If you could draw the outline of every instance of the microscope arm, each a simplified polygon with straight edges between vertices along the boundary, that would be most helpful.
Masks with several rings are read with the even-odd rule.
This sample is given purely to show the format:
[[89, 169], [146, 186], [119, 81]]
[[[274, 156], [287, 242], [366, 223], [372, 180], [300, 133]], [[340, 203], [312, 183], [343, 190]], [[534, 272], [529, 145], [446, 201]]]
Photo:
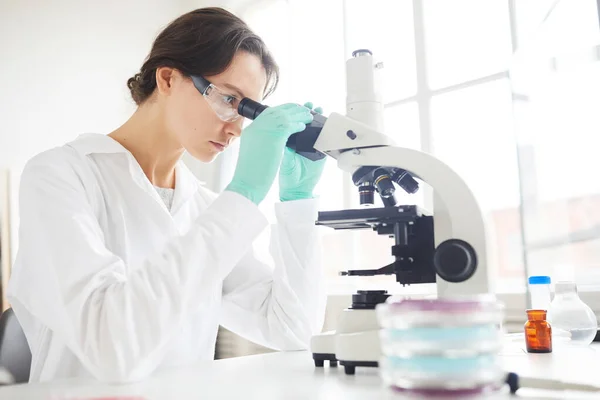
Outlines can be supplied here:
[[473, 194], [461, 177], [440, 160], [426, 153], [410, 149], [395, 147], [375, 147], [362, 149], [357, 152], [343, 152], [338, 159], [338, 164], [341, 169], [350, 172], [356, 170], [359, 166], [377, 164], [382, 166], [402, 168], [420, 178], [433, 187], [434, 195], [434, 210], [433, 208], [435, 246], [439, 247], [445, 241], [458, 239], [471, 245], [477, 257], [477, 269], [471, 278], [464, 282], [454, 283], [438, 279], [438, 294], [442, 296], [453, 295], [479, 294], [492, 292], [492, 274], [488, 262], [486, 244], [486, 233], [483, 217], [479, 206]]
[[[363, 166], [376, 166], [403, 169], [431, 186], [434, 192], [433, 207], [435, 247], [450, 240], [455, 240], [454, 244], [462, 242], [468, 243], [474, 251], [477, 260], [477, 270], [466, 282], [456, 283], [438, 279], [438, 294], [442, 296], [478, 294], [493, 292], [491, 266], [488, 262], [487, 247], [487, 234], [482, 212], [474, 195], [463, 179], [447, 165], [437, 158], [427, 153], [411, 149], [396, 147], [390, 138], [364, 124], [337, 113], [331, 113], [323, 127], [314, 146], [315, 149], [336, 159], [340, 168], [351, 174]], [[450, 257], [453, 249], [449, 248], [448, 256], [440, 257], [442, 261]]]

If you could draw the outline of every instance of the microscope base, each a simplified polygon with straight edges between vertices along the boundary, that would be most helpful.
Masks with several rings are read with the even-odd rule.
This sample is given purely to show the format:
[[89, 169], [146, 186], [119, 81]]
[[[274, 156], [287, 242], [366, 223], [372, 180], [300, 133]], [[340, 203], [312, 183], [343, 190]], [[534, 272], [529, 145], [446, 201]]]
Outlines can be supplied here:
[[349, 333], [341, 333], [337, 335], [335, 345], [336, 357], [341, 365], [344, 366], [346, 374], [354, 374], [356, 367], [378, 367], [378, 362], [381, 357], [381, 352], [379, 334], [379, 329], [370, 329], [368, 330]]
[[313, 353], [313, 359], [316, 367], [324, 367], [325, 363], [325, 361], [329, 361], [329, 366], [332, 367], [337, 367], [338, 363], [338, 361], [335, 355], [335, 354]]
[[338, 330], [325, 332], [311, 337], [311, 350], [316, 367], [323, 367], [328, 360], [331, 366], [337, 366], [338, 361], [345, 369], [345, 373], [349, 375], [354, 374], [356, 367], [377, 367], [381, 355], [379, 335], [379, 327], [376, 317], [375, 310], [360, 310], [346, 309], [342, 314], [338, 326]]
[[348, 375], [354, 375], [356, 370], [356, 367], [373, 367], [377, 368], [378, 366], [378, 362], [360, 361], [340, 361], [340, 365], [344, 366], [345, 374]]
[[313, 359], [316, 367], [325, 367], [325, 362], [329, 360], [329, 367], [338, 367], [338, 361], [340, 365], [344, 367], [345, 375], [354, 375], [357, 367], [378, 367], [378, 361], [358, 361], [338, 360], [335, 354], [313, 353]]

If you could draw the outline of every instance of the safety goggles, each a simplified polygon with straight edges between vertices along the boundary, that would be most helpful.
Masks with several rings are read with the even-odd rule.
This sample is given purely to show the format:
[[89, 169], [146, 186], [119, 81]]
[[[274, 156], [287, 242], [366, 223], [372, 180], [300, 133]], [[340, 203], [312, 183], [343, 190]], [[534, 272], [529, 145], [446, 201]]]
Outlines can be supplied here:
[[218, 117], [225, 122], [235, 122], [240, 116], [237, 111], [240, 99], [235, 96], [225, 92], [217, 87], [201, 76], [197, 75], [190, 75], [196, 89], [202, 94]]

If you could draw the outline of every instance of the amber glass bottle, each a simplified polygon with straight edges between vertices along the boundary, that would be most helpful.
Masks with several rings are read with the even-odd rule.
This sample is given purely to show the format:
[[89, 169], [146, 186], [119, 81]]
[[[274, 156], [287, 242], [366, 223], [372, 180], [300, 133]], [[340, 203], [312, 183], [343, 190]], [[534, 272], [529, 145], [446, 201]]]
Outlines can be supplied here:
[[524, 327], [525, 331], [525, 338], [527, 351], [533, 353], [548, 353], [552, 352], [552, 329], [550, 325], [546, 320], [546, 310], [527, 310], [528, 321], [526, 322]]

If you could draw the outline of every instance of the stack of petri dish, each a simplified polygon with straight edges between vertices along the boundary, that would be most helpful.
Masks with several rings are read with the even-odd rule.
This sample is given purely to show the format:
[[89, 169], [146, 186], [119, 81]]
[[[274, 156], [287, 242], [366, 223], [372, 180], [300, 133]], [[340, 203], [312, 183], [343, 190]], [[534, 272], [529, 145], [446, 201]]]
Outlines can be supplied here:
[[492, 297], [479, 297], [448, 299], [401, 299], [390, 297], [386, 303], [379, 304], [376, 309], [377, 317], [381, 327], [380, 336], [382, 358], [379, 363], [381, 376], [386, 386], [411, 398], [445, 397], [458, 398], [470, 398], [499, 393], [504, 387], [505, 375], [497, 356], [502, 347], [503, 339], [502, 331], [503, 307]]

